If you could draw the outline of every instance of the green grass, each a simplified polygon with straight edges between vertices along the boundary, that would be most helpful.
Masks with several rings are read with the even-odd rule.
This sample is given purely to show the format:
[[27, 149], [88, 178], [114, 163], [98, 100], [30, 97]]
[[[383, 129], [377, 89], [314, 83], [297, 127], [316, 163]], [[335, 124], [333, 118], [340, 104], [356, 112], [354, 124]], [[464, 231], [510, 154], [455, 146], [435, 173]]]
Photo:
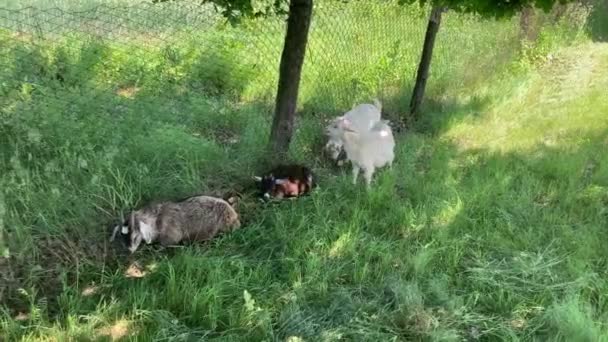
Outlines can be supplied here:
[[[134, 340], [297, 340], [316, 341], [497, 340], [608, 341], [608, 315], [605, 241], [608, 216], [608, 46], [591, 42], [565, 23], [543, 29], [538, 42], [519, 52], [514, 21], [486, 21], [453, 14], [447, 17], [438, 42], [425, 114], [407, 133], [399, 134], [394, 170], [378, 172], [371, 191], [351, 186], [350, 170], [335, 171], [320, 156], [322, 119], [378, 94], [385, 102], [388, 116], [395, 118], [406, 106], [424, 26], [423, 11], [365, 4], [318, 10], [304, 71], [298, 127], [290, 158], [311, 164], [319, 174], [321, 186], [311, 197], [264, 207], [246, 195], [239, 206], [245, 228], [208, 244], [161, 251], [149, 246], [128, 258], [123, 248], [107, 243], [110, 228], [127, 209], [151, 200], [177, 198], [200, 192], [216, 193], [248, 186], [251, 174], [265, 167], [259, 163], [267, 140], [283, 25], [249, 21], [236, 28], [220, 26], [168, 35], [158, 42], [132, 27], [121, 39], [92, 39], [81, 31], [53, 38], [0, 31], [0, 219], [2, 259], [0, 329], [1, 340], [107, 340], [124, 335]], [[140, 278], [125, 277], [124, 272], [135, 262], [147, 272]], [[160, 22], [158, 31], [175, 32]], [[53, 78], [61, 73], [63, 84]]]

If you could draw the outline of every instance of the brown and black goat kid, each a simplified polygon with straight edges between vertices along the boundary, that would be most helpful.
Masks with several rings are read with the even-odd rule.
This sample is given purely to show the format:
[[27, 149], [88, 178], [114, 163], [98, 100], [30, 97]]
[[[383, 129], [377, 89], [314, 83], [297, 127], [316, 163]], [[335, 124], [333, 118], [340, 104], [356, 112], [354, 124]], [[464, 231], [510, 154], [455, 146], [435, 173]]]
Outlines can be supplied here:
[[315, 176], [309, 168], [301, 165], [293, 164], [288, 165], [280, 165], [274, 168], [261, 177], [259, 176], [254, 176], [254, 180], [259, 183], [259, 188], [261, 197], [266, 200], [273, 198], [281, 199], [284, 198], [295, 198], [310, 193], [316, 186]]

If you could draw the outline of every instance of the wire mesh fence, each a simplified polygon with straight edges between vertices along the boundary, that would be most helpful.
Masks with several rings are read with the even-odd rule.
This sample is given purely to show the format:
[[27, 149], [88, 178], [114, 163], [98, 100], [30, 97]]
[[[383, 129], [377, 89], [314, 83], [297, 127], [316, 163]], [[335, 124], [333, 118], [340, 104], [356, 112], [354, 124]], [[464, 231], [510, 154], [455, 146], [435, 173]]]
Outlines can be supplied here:
[[[236, 26], [230, 26], [213, 5], [191, 0], [159, 3], [118, 0], [100, 0], [8, 1], [0, 8], [0, 90], [5, 94], [16, 91], [39, 94], [49, 85], [61, 85], [79, 89], [94, 97], [99, 92], [137, 99], [128, 106], [142, 105], [143, 98], [134, 96], [140, 92], [169, 97], [177, 102], [186, 93], [207, 96], [227, 96], [240, 102], [256, 100], [272, 104], [278, 77], [278, 68], [285, 28], [285, 17], [274, 17], [244, 21]], [[300, 90], [300, 102], [304, 107], [343, 110], [356, 102], [369, 101], [371, 97], [400, 98], [400, 109], [404, 109], [412, 87], [424, 35], [429, 7], [399, 5], [396, 1], [343, 3], [331, 1], [316, 1]], [[430, 93], [440, 94], [451, 88], [457, 88], [481, 75], [490, 74], [494, 66], [513, 57], [520, 40], [518, 19], [495, 21], [447, 12], [436, 45], [431, 72]], [[57, 95], [57, 87], [45, 90], [45, 96]]]
[[[278, 65], [284, 38], [285, 18], [276, 17], [245, 21], [234, 27], [229, 25], [211, 5], [202, 5], [197, 1], [168, 2], [164, 3], [112, 1], [64, 1], [48, 3], [31, 0], [26, 7], [9, 6], [0, 7], [0, 77], [3, 93], [25, 88], [39, 89], [43, 85], [53, 84], [133, 96], [134, 92], [143, 90], [154, 93], [195, 92], [205, 95], [228, 95], [244, 100], [262, 99], [272, 103], [278, 76]], [[300, 103], [322, 108], [349, 107], [353, 102], [369, 100], [372, 96], [406, 96], [414, 77], [424, 34], [428, 9], [415, 6], [400, 6], [395, 2], [372, 3], [362, 2], [347, 4], [335, 2], [318, 2], [315, 6], [302, 80]], [[491, 61], [495, 44], [509, 44], [515, 41], [516, 25], [509, 23], [493, 23], [494, 29], [475, 29], [478, 19], [448, 14], [436, 50], [433, 77], [454, 78], [453, 70], [462, 70], [477, 54], [486, 53]], [[478, 35], [490, 35], [484, 40], [478, 39]]]

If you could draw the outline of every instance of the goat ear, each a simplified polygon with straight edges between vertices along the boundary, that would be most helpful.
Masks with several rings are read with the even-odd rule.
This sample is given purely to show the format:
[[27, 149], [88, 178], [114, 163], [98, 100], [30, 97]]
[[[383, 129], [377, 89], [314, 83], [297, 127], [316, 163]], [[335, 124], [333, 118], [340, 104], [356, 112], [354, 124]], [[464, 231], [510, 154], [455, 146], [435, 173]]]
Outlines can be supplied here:
[[359, 133], [356, 131], [348, 129], [345, 129], [343, 133], [343, 137], [344, 141], [349, 143], [353, 143], [358, 140], [359, 136]]
[[252, 176], [252, 179], [257, 182], [261, 182], [262, 180], [262, 178], [258, 176]]
[[114, 241], [115, 238], [117, 233], [120, 229], [120, 225], [118, 225], [114, 227], [113, 232], [110, 238], [110, 242]]
[[374, 98], [373, 102], [375, 107], [380, 111], [382, 110], [382, 105], [381, 101], [377, 98]]
[[337, 127], [340, 129], [346, 129], [351, 126], [351, 124], [350, 120], [343, 116], [341, 116], [337, 121]]
[[349, 126], [348, 126], [344, 128], [344, 131], [348, 133], [354, 134], [358, 133], [358, 132], [354, 130]]

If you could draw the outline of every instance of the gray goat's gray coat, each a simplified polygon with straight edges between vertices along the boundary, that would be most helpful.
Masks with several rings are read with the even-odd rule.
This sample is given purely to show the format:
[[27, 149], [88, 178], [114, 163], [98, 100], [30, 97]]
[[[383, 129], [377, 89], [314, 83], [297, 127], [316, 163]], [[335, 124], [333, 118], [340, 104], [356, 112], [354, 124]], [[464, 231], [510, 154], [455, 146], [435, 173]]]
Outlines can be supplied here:
[[115, 227], [111, 238], [113, 241], [118, 231], [127, 241], [129, 250], [134, 253], [143, 240], [149, 244], [157, 241], [164, 246], [176, 245], [181, 242], [205, 241], [213, 238], [220, 233], [229, 232], [241, 227], [239, 216], [232, 206], [226, 201], [222, 199], [208, 196], [195, 196], [179, 202], [168, 202], [150, 205], [141, 209], [131, 212], [127, 219], [122, 224]]

